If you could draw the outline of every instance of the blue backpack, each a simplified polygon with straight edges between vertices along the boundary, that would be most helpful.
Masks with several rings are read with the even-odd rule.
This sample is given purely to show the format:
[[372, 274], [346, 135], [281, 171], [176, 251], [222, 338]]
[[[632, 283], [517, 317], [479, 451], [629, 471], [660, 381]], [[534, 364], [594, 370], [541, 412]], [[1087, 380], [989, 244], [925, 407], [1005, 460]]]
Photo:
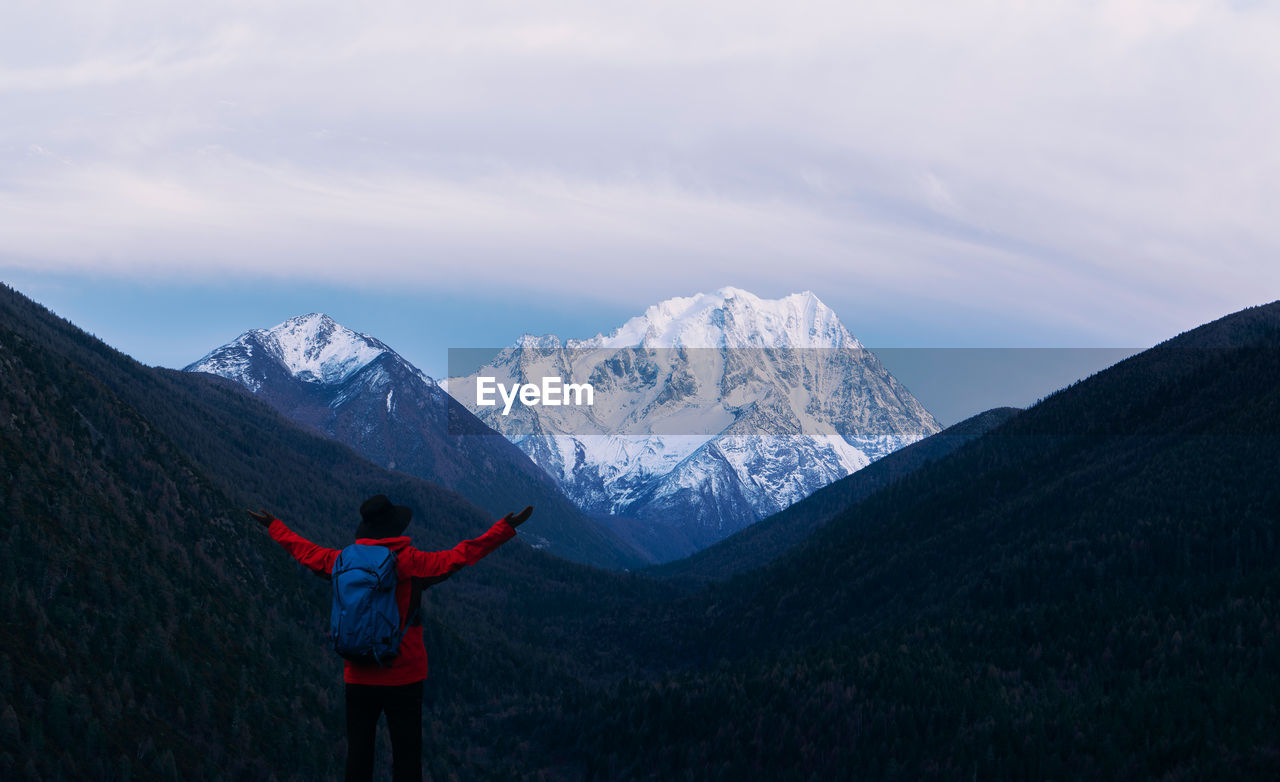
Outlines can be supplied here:
[[406, 619], [403, 629], [396, 597], [397, 576], [395, 552], [385, 546], [354, 544], [342, 550], [335, 562], [331, 574], [333, 593], [331, 613], [330, 639], [334, 650], [349, 661], [387, 666], [398, 654], [401, 641], [410, 624]]

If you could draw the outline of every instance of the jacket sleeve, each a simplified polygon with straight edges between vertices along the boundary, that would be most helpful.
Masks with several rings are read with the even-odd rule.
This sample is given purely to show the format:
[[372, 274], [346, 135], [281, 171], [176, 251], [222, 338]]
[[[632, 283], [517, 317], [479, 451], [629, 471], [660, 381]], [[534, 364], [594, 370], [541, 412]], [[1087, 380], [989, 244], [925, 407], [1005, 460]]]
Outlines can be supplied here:
[[320, 575], [329, 575], [340, 550], [322, 547], [302, 537], [290, 529], [280, 519], [273, 519], [268, 528], [268, 533], [292, 556], [300, 563]]
[[399, 569], [403, 575], [418, 578], [429, 578], [448, 575], [465, 566], [474, 564], [504, 543], [516, 535], [516, 530], [506, 521], [501, 519], [480, 537], [459, 543], [452, 550], [432, 552], [426, 552], [413, 548], [407, 548], [398, 555]]

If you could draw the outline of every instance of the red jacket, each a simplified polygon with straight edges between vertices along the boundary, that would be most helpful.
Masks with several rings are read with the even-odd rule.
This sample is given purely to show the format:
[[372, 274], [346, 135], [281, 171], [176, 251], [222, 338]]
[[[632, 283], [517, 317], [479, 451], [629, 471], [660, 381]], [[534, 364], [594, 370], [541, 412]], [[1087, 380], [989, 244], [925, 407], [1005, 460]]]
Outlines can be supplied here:
[[[403, 625], [410, 605], [413, 578], [428, 578], [447, 575], [465, 566], [474, 564], [515, 535], [517, 531], [506, 521], [501, 519], [477, 539], [463, 541], [449, 551], [425, 552], [413, 547], [406, 536], [381, 539], [358, 539], [355, 543], [386, 546], [396, 552], [398, 582], [396, 595]], [[352, 684], [399, 685], [421, 681], [427, 677], [427, 657], [421, 630], [410, 631], [403, 637], [399, 653], [390, 666], [366, 665], [345, 661], [344, 680]], [[269, 534], [303, 565], [318, 573], [330, 574], [340, 550], [318, 546], [293, 532], [280, 519], [274, 519], [268, 529]]]

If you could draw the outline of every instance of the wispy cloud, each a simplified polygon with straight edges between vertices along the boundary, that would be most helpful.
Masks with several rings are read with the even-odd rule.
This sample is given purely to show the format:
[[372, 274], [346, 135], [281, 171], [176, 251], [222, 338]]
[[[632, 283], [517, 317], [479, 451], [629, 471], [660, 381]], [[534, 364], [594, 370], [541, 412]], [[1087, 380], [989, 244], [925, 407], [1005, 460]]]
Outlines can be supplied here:
[[1272, 297], [1280, 290], [1280, 192], [1278, 12], [1268, 5], [1136, 0], [1111, 3], [609, 3], [328, 4], [273, 2], [174, 5], [156, 2], [10, 5], [0, 39], [0, 266], [150, 276], [306, 276], [340, 282], [465, 289], [480, 276], [524, 280], [530, 287], [619, 300], [666, 295], [733, 282], [770, 289], [813, 287], [853, 302], [896, 296], [1018, 313], [1027, 318], [1119, 335], [1142, 313], [1195, 319]]

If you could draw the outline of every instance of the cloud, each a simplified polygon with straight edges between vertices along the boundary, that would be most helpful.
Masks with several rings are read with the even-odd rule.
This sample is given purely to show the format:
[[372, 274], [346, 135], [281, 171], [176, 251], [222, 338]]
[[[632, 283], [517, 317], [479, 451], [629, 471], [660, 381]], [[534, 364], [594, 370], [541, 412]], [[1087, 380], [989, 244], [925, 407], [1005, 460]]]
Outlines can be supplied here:
[[863, 302], [881, 297], [1009, 311], [1072, 328], [1119, 334], [1140, 316], [1207, 318], [1280, 289], [1277, 149], [1280, 16], [1269, 7], [1145, 0], [1113, 3], [555, 3], [227, 3], [178, 8], [163, 3], [17, 4], [0, 34], [0, 110], [0, 267], [200, 277], [301, 275], [351, 284], [468, 289], [478, 279], [521, 279], [535, 288], [613, 299], [664, 295], [733, 282], [770, 288], [812, 288]]

